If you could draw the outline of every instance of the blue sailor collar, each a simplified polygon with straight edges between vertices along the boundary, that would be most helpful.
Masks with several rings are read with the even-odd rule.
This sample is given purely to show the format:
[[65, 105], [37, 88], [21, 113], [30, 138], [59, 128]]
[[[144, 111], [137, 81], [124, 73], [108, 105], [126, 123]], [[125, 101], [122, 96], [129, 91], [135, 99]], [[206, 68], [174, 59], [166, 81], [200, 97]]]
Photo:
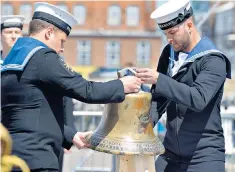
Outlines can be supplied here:
[[[206, 37], [203, 37], [198, 43], [192, 50], [193, 51], [189, 52], [187, 57], [182, 66], [184, 66], [188, 64], [188, 63], [192, 63], [197, 59], [201, 58], [206, 55], [213, 53], [217, 53], [222, 54], [226, 61], [227, 76], [226, 77], [230, 79], [231, 79], [231, 64], [229, 60], [222, 52], [218, 50], [214, 44], [213, 44], [211, 40]], [[171, 50], [169, 60], [169, 64], [168, 73], [172, 73], [170, 71], [174, 65], [174, 63], [176, 60], [179, 53], [174, 51], [172, 47], [171, 46]]]
[[40, 41], [30, 37], [22, 37], [24, 38], [19, 38], [5, 59], [1, 67], [1, 72], [6, 71], [12, 70], [15, 71], [23, 71], [25, 67], [33, 55], [39, 50], [43, 48], [47, 48], [47, 45], [46, 45]]

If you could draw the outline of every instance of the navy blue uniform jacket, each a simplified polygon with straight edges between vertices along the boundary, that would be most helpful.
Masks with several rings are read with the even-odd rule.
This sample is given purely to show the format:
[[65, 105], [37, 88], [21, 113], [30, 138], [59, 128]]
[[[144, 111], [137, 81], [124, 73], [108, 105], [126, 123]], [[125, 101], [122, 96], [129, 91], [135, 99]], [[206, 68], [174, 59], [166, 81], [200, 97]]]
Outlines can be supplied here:
[[63, 96], [71, 97], [86, 103], [115, 103], [122, 102], [125, 97], [123, 85], [120, 80], [115, 80], [104, 83], [98, 83], [87, 81], [80, 75], [72, 71], [52, 49], [44, 48], [37, 51], [31, 58], [23, 71], [3, 71], [1, 74], [1, 99], [2, 121], [3, 125], [9, 130], [13, 140], [13, 154], [18, 156], [24, 159], [31, 169], [47, 168], [58, 169], [58, 159], [62, 144], [68, 150], [72, 145], [72, 141], [75, 131], [64, 125]]
[[167, 112], [167, 132], [163, 143], [167, 151], [169, 151], [183, 162], [200, 162], [205, 161], [220, 160], [224, 161], [224, 153], [225, 151], [223, 130], [221, 124], [220, 105], [223, 93], [223, 89], [226, 76], [230, 74], [230, 63], [226, 57], [222, 54], [217, 52], [212, 52], [199, 57], [191, 62], [184, 65], [180, 68], [177, 74], [172, 77], [168, 76], [168, 71], [170, 52], [170, 45], [167, 45], [164, 49], [159, 60], [157, 71], [160, 73], [156, 84], [153, 85], [151, 90], [153, 97], [151, 109], [151, 116], [154, 126], [165, 111]]

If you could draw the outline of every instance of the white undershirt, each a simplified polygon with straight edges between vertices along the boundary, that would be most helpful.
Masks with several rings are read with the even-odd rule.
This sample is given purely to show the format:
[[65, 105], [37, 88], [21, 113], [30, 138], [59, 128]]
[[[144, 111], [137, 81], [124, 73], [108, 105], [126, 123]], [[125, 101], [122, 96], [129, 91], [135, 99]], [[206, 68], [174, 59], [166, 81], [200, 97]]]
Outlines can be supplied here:
[[187, 53], [180, 52], [178, 57], [178, 61], [175, 61], [174, 66], [171, 70], [172, 75], [173, 77], [176, 73], [177, 75], [177, 73], [179, 69], [183, 64], [188, 55]]

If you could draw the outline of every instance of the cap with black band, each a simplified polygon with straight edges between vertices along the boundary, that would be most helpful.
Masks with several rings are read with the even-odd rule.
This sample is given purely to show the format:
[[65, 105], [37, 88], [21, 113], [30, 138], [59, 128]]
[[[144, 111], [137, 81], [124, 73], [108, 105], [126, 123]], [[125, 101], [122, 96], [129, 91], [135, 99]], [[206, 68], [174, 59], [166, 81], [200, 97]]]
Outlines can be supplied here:
[[76, 19], [76, 18], [66, 11], [65, 11], [54, 5], [48, 3], [42, 2], [38, 2], [34, 4], [35, 8], [33, 9], [35, 9], [32, 20], [33, 19], [39, 19], [47, 22], [52, 24], [57, 27], [63, 31], [68, 35], [70, 34], [72, 27], [78, 23]]
[[154, 11], [152, 13], [150, 17], [150, 18], [155, 19], [156, 19], [157, 23], [162, 31], [173, 27], [181, 23], [182, 23], [193, 15], [193, 10], [190, 3], [190, 0], [180, 0], [178, 1], [174, 0], [170, 0], [158, 8]]
[[13, 27], [20, 28], [22, 31], [23, 26], [24, 16], [18, 15], [4, 15], [6, 16], [2, 16], [1, 19], [1, 32], [3, 29], [10, 28], [15, 28]]

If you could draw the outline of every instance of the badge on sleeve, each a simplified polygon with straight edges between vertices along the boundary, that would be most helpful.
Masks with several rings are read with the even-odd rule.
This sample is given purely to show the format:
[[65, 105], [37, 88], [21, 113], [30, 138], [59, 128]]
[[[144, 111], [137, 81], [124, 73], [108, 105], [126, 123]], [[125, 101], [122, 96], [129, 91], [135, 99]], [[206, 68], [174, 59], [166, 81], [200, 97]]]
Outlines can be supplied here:
[[66, 72], [67, 72], [72, 76], [76, 74], [76, 73], [69, 65], [65, 63], [63, 59], [60, 57], [59, 60], [60, 64], [62, 67], [63, 68], [64, 68]]

